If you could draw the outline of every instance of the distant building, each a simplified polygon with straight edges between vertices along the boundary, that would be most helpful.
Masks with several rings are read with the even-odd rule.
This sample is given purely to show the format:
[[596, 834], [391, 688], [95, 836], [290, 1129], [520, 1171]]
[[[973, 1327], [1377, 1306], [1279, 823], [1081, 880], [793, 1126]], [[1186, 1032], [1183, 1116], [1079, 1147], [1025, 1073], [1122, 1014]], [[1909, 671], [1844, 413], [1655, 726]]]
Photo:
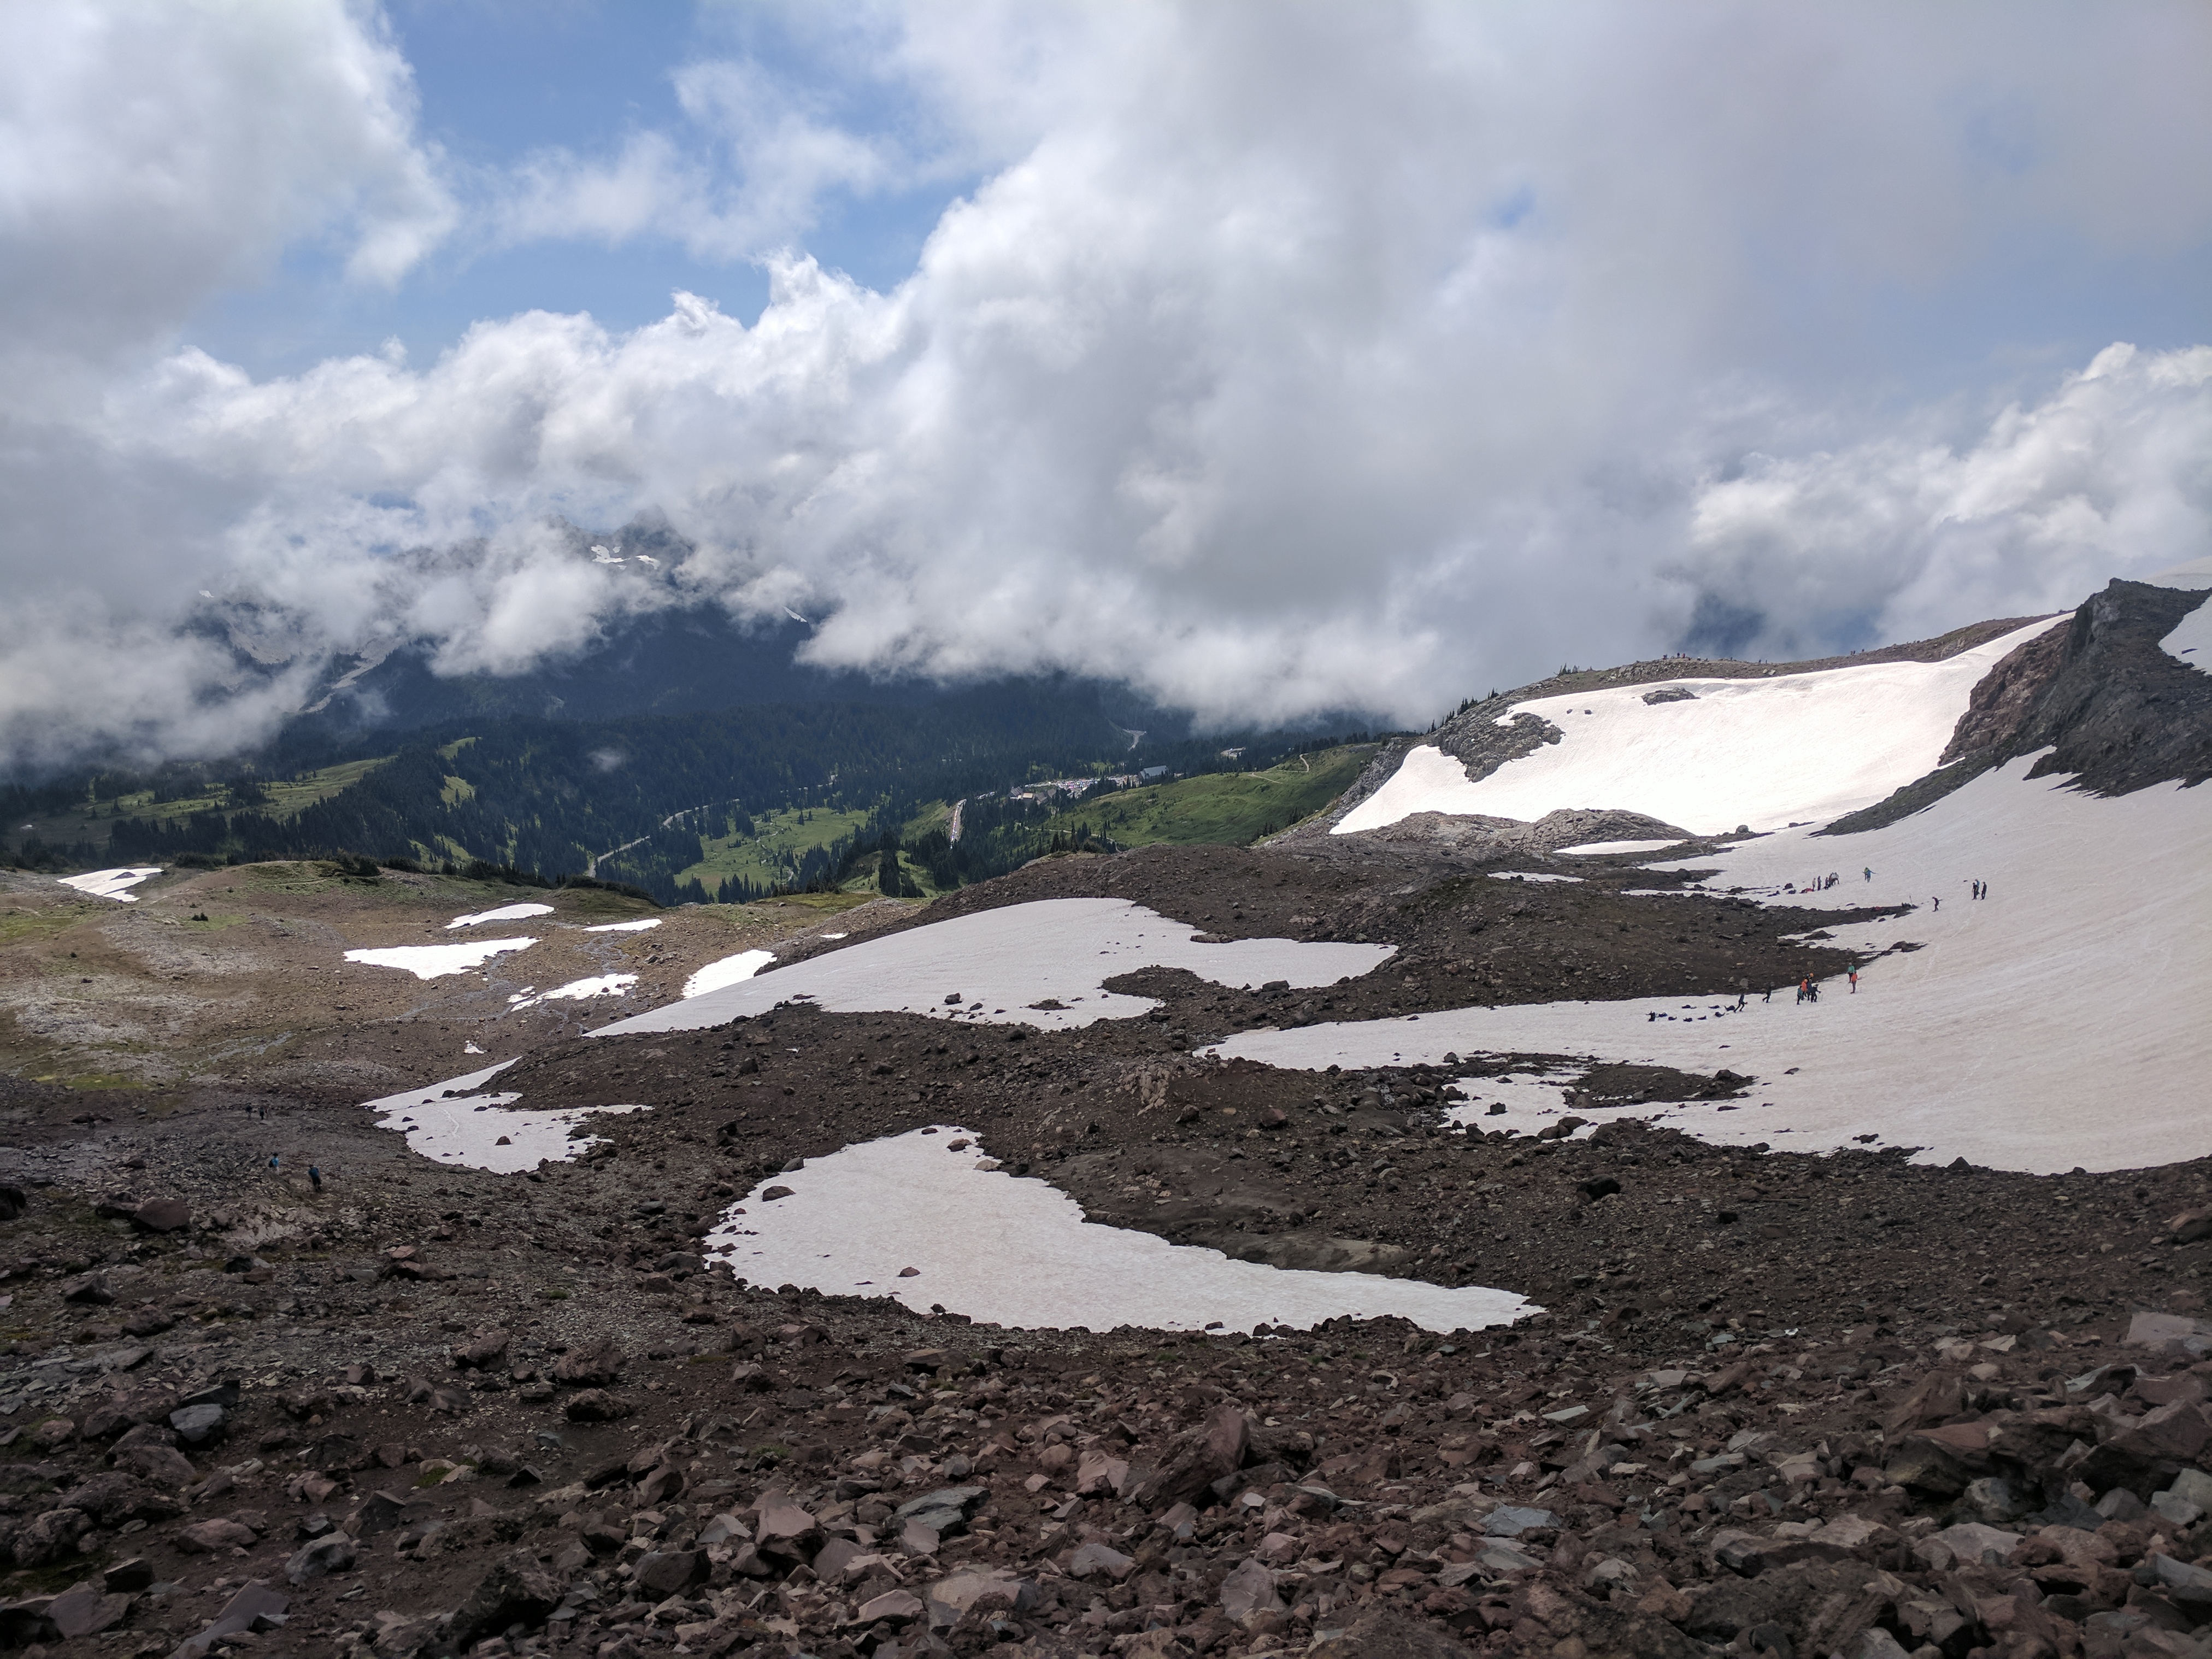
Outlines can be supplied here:
[[1219, 757], [1234, 760], [1241, 758], [1247, 750], [1243, 747], [1234, 747], [1218, 751]]
[[1168, 769], [1164, 766], [1152, 766], [1142, 769], [1138, 775], [1140, 781], [1154, 781], [1168, 776]]

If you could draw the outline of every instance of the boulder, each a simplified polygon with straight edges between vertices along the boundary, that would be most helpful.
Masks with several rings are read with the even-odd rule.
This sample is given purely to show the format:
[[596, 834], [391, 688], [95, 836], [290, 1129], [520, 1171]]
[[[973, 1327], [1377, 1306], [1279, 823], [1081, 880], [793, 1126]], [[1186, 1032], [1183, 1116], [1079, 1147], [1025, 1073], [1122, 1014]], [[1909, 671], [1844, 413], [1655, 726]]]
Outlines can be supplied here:
[[131, 1607], [131, 1596], [107, 1592], [100, 1586], [87, 1581], [76, 1583], [53, 1599], [46, 1609], [46, 1617], [62, 1639], [72, 1640], [95, 1635], [118, 1625]]
[[467, 1343], [455, 1346], [451, 1352], [451, 1358], [456, 1367], [482, 1369], [494, 1364], [506, 1354], [511, 1340], [508, 1333], [502, 1329], [494, 1328], [480, 1334]]
[[91, 1474], [63, 1495], [62, 1503], [88, 1513], [97, 1525], [112, 1529], [135, 1519], [152, 1522], [174, 1518], [183, 1512], [179, 1501], [120, 1470]]
[[136, 1206], [130, 1217], [132, 1225], [143, 1231], [154, 1233], [168, 1233], [187, 1229], [191, 1221], [191, 1208], [183, 1199], [173, 1197], [155, 1197], [145, 1200]]
[[1854, 1561], [1804, 1561], [1751, 1577], [1723, 1579], [1692, 1597], [1691, 1612], [1684, 1627], [1689, 1635], [1713, 1644], [1728, 1644], [1741, 1633], [1762, 1626], [1773, 1626], [1788, 1637], [1796, 1652], [1825, 1655], [1849, 1650], [1860, 1633], [1879, 1623], [1904, 1584], [1868, 1564]]
[[1249, 1448], [1250, 1423], [1243, 1412], [1233, 1405], [1217, 1407], [1201, 1425], [1182, 1433], [1171, 1444], [1158, 1472], [1144, 1480], [1132, 1494], [1135, 1502], [1157, 1511], [1181, 1502], [1197, 1502], [1216, 1481], [1242, 1468]]
[[251, 1581], [232, 1595], [215, 1620], [202, 1632], [183, 1643], [169, 1655], [169, 1659], [203, 1659], [214, 1645], [226, 1637], [257, 1630], [264, 1631], [280, 1626], [289, 1603], [289, 1597]]
[[1220, 1606], [1230, 1619], [1240, 1624], [1255, 1613], [1283, 1611], [1283, 1604], [1277, 1593], [1274, 1571], [1255, 1558], [1246, 1559], [1226, 1577], [1220, 1589]]
[[861, 1604], [855, 1612], [854, 1622], [866, 1626], [883, 1622], [896, 1625], [908, 1624], [923, 1616], [926, 1610], [923, 1601], [907, 1590], [896, 1589], [884, 1592]]
[[1119, 1583], [1134, 1571], [1134, 1561], [1103, 1542], [1093, 1540], [1080, 1546], [1075, 1552], [1066, 1569], [1069, 1577], [1079, 1580], [1094, 1577], [1105, 1578]]
[[222, 1438], [228, 1415], [222, 1405], [209, 1402], [183, 1407], [170, 1413], [168, 1420], [170, 1426], [184, 1443], [195, 1446], [211, 1443]]
[[159, 1488], [174, 1491], [191, 1484], [199, 1477], [189, 1460], [173, 1446], [148, 1440], [134, 1445], [119, 1445], [110, 1459], [115, 1469], [134, 1475]]
[[683, 1594], [706, 1580], [711, 1563], [702, 1551], [653, 1551], [639, 1559], [635, 1570], [635, 1582], [639, 1590], [656, 1601]]
[[[1379, 1601], [1364, 1608], [1346, 1626], [1316, 1630], [1312, 1644], [1305, 1650], [1304, 1659], [1472, 1659], [1468, 1649], [1454, 1640], [1435, 1623]], [[1589, 1651], [1612, 1651], [1589, 1647]]]
[[1039, 1594], [1035, 1583], [1001, 1570], [979, 1569], [956, 1572], [928, 1587], [924, 1596], [929, 1623], [933, 1629], [947, 1629], [972, 1610], [1000, 1608], [1018, 1615], [1030, 1611], [1038, 1602]]
[[562, 1601], [562, 1589], [558, 1579], [539, 1565], [534, 1554], [520, 1550], [495, 1564], [456, 1610], [446, 1638], [454, 1649], [465, 1649], [482, 1636], [500, 1634], [515, 1624], [538, 1630]]
[[624, 1354], [612, 1340], [605, 1340], [587, 1346], [573, 1349], [556, 1360], [551, 1374], [554, 1382], [568, 1387], [602, 1388], [617, 1382], [626, 1362]]
[[601, 1389], [586, 1389], [574, 1395], [566, 1402], [565, 1413], [568, 1420], [578, 1422], [600, 1422], [615, 1421], [629, 1415], [633, 1408], [629, 1403]]
[[257, 1540], [251, 1528], [228, 1519], [210, 1519], [186, 1526], [177, 1534], [177, 1547], [188, 1553], [215, 1553], [234, 1548], [250, 1548]]
[[939, 1489], [922, 1495], [896, 1508], [893, 1517], [899, 1522], [919, 1523], [934, 1532], [940, 1539], [965, 1532], [968, 1516], [988, 1496], [989, 1488], [979, 1485]]
[[326, 1574], [351, 1569], [356, 1558], [357, 1547], [352, 1537], [343, 1532], [333, 1531], [307, 1544], [287, 1560], [285, 1571], [289, 1583], [299, 1587]]

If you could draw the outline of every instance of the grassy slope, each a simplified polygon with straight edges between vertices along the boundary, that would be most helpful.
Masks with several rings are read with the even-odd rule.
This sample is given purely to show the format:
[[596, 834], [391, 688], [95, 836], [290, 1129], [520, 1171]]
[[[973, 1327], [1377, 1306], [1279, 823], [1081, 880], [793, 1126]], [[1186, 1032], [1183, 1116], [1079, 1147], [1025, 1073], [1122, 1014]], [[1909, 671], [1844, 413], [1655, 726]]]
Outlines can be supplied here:
[[679, 872], [678, 880], [699, 879], [710, 888], [724, 878], [741, 876], [759, 886], [786, 878], [791, 863], [811, 848], [825, 846], [865, 824], [868, 815], [861, 811], [836, 811], [810, 807], [803, 815], [796, 809], [755, 815], [756, 836], [702, 838], [701, 860]]
[[[1080, 826], [1125, 845], [1211, 843], [1240, 845], [1289, 825], [1328, 805], [1355, 779], [1372, 750], [1370, 745], [1354, 745], [1292, 759], [1265, 772], [1203, 775], [1116, 794], [1071, 810], [1057, 825], [1071, 835]], [[679, 879], [698, 878], [709, 886], [726, 877], [743, 876], [759, 885], [786, 878], [790, 860], [864, 823], [864, 814], [811, 811], [803, 825], [796, 811], [757, 816], [755, 837], [714, 837], [703, 842], [702, 860], [682, 872]], [[948, 822], [949, 806], [932, 802], [903, 828], [908, 839]], [[873, 860], [845, 885], [848, 892], [872, 893], [877, 886]], [[927, 894], [936, 890], [925, 867], [908, 858], [902, 863], [910, 878]]]
[[1264, 772], [1204, 775], [1117, 794], [1074, 808], [1065, 817], [1070, 834], [1079, 825], [1124, 845], [1213, 843], [1239, 845], [1290, 825], [1329, 805], [1356, 778], [1372, 750], [1371, 745], [1352, 745], [1292, 759]]
[[[227, 791], [216, 786], [204, 795], [155, 804], [151, 790], [78, 805], [66, 812], [36, 819], [36, 836], [50, 844], [89, 840], [105, 842], [108, 825], [117, 817], [133, 817], [180, 820], [197, 811], [232, 807]], [[388, 756], [349, 762], [302, 774], [296, 779], [264, 781], [269, 804], [247, 809], [288, 819], [311, 805], [335, 796], [392, 757]], [[6, 825], [5, 843], [13, 848], [28, 837], [19, 822]]]

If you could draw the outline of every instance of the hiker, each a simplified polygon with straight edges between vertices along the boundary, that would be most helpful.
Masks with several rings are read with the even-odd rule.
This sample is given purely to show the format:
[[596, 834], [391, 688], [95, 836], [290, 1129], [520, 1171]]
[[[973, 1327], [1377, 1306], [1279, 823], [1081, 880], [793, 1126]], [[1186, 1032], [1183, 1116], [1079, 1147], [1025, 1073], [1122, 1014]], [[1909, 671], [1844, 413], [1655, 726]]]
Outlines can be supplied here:
[[1866, 866], [1863, 872], [1866, 882], [1870, 884], [1872, 872], [1870, 866]]
[[311, 1164], [308, 1169], [307, 1173], [313, 1190], [319, 1194], [323, 1185], [321, 1173], [318, 1165]]
[[1932, 900], [1934, 911], [1940, 912], [1941, 899], [1939, 896], [1933, 896]]
[[272, 1171], [279, 1170], [280, 1165], [280, 1156], [272, 1154], [268, 1162], [268, 1168]]
[[1849, 970], [1848, 975], [1850, 983], [1850, 994], [1855, 994], [1858, 981], [1858, 972], [1855, 968]]
[[1765, 989], [1763, 997], [1763, 1002], [1771, 1004], [1771, 986]]

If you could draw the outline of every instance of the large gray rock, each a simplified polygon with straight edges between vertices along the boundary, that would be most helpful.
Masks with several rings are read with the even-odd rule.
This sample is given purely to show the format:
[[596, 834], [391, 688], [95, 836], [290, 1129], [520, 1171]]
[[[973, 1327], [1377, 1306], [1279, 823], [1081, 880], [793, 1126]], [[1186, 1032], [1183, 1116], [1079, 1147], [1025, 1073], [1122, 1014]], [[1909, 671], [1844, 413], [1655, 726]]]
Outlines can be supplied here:
[[1224, 1577], [1219, 1595], [1223, 1611], [1233, 1620], [1242, 1622], [1255, 1613], [1282, 1611], [1284, 1605], [1277, 1593], [1275, 1574], [1255, 1557], [1246, 1560]]
[[297, 1587], [330, 1573], [350, 1569], [356, 1561], [357, 1548], [351, 1536], [343, 1532], [332, 1532], [309, 1543], [291, 1556], [285, 1565], [288, 1581]]
[[988, 1496], [989, 1488], [979, 1485], [934, 1490], [902, 1504], [894, 1512], [897, 1521], [919, 1522], [941, 1537], [955, 1535], [965, 1530], [967, 1517]]
[[170, 1413], [168, 1420], [171, 1427], [185, 1443], [195, 1446], [211, 1443], [222, 1438], [228, 1416], [222, 1406], [211, 1402], [183, 1407]]

